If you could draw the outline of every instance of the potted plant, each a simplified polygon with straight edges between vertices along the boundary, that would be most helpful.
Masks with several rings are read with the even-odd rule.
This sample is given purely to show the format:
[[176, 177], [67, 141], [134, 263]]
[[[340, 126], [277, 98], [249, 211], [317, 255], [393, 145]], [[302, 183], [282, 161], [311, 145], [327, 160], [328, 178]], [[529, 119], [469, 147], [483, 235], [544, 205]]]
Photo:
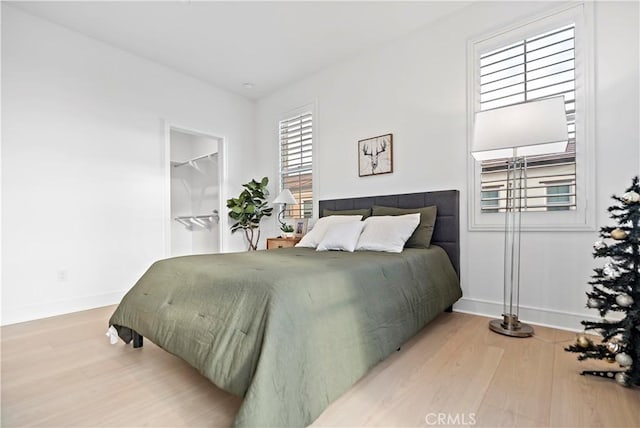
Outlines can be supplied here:
[[273, 208], [269, 207], [266, 200], [269, 194], [266, 188], [269, 181], [267, 177], [263, 177], [260, 182], [253, 179], [248, 183], [242, 185], [244, 189], [237, 198], [232, 198], [227, 200], [227, 206], [230, 210], [228, 215], [237, 222], [231, 226], [231, 233], [241, 230], [244, 231], [245, 237], [249, 243], [249, 251], [257, 250], [257, 246], [260, 236], [260, 222], [263, 217], [271, 216]]
[[282, 223], [280, 227], [281, 230], [283, 234], [281, 235], [286, 238], [290, 238], [293, 237], [294, 228], [290, 225], [285, 223]]

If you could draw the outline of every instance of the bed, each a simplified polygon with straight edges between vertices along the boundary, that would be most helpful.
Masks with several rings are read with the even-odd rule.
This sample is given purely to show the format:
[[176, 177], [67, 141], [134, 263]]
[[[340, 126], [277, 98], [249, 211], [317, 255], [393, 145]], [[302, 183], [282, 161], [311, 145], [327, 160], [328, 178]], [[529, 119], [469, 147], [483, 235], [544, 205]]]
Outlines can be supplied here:
[[155, 262], [121, 301], [109, 322], [125, 342], [141, 346], [143, 336], [189, 363], [220, 388], [245, 398], [234, 422], [235, 427], [261, 426], [300, 427], [308, 425], [331, 403], [375, 365], [397, 349], [430, 321], [460, 298], [462, 294], [459, 285], [459, 195], [457, 190], [408, 194], [320, 201], [320, 211], [357, 209], [379, 205], [408, 208], [437, 205], [438, 209], [431, 247], [427, 249], [406, 248], [402, 253], [316, 251], [310, 248], [289, 248], [265, 251], [179, 257]]

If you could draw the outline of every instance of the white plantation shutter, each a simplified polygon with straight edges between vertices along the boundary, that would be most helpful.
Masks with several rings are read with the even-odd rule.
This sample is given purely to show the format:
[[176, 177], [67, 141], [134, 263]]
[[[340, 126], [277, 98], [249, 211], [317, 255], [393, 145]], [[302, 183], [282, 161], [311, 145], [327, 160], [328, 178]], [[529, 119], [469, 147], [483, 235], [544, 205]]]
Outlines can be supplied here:
[[311, 112], [306, 112], [290, 118], [280, 121], [280, 189], [288, 188], [299, 203], [293, 206], [287, 205], [286, 217], [295, 218], [311, 218], [313, 203], [312, 178], [313, 153], [312, 149], [313, 135], [313, 121]]
[[[576, 210], [576, 73], [575, 24], [571, 24], [480, 54], [477, 68], [479, 75], [476, 87], [478, 103], [475, 109], [481, 111], [533, 100], [547, 98], [560, 95], [564, 97], [568, 125], [569, 143], [564, 153], [527, 157], [527, 180], [524, 201], [526, 211]], [[506, 197], [506, 159], [481, 162], [481, 212], [504, 212]], [[554, 197], [549, 199], [548, 194], [554, 192]], [[496, 200], [495, 190], [499, 192]], [[556, 193], [562, 188], [563, 193]]]

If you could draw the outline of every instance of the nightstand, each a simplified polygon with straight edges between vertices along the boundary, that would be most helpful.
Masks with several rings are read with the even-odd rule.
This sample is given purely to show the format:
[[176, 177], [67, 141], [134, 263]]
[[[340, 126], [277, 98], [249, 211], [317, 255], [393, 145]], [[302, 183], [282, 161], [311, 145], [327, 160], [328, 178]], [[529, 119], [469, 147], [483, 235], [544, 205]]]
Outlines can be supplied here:
[[267, 238], [267, 250], [281, 248], [287, 248], [294, 247], [302, 238]]

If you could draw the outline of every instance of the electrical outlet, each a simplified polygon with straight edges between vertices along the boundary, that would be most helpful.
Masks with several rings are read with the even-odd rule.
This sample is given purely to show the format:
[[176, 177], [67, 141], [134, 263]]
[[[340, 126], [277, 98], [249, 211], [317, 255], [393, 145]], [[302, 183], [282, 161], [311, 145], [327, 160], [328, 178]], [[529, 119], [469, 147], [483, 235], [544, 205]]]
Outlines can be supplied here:
[[68, 271], [65, 269], [61, 269], [57, 271], [57, 278], [59, 282], [66, 282], [68, 278]]

